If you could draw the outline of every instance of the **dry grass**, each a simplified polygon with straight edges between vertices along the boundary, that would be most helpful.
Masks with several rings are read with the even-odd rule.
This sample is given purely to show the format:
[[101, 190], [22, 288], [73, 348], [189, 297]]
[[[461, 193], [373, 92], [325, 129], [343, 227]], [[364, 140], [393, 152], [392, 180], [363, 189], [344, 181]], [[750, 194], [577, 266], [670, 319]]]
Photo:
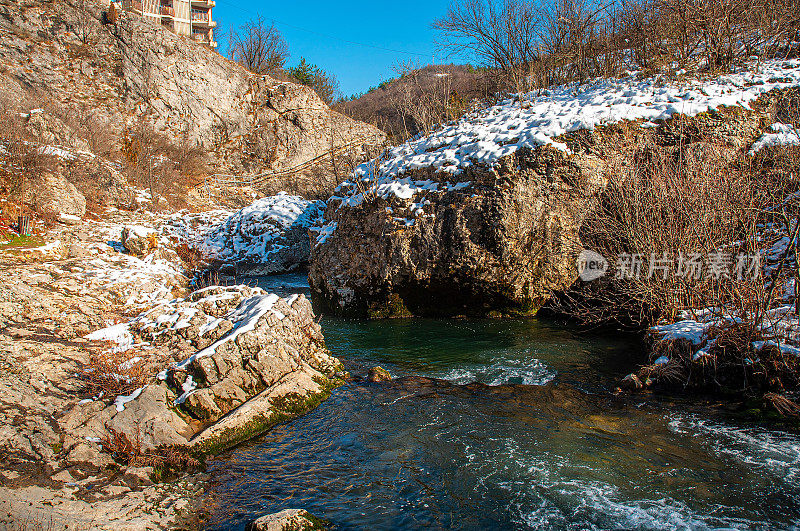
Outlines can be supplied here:
[[[651, 140], [641, 140], [607, 168], [609, 186], [601, 195], [598, 208], [585, 222], [581, 238], [584, 245], [612, 260], [611, 274], [601, 281], [587, 285], [581, 295], [587, 301], [567, 300], [566, 305], [577, 304], [572, 313], [590, 321], [627, 321], [637, 327], [647, 327], [662, 318], [675, 320], [686, 308], [726, 307], [742, 314], [756, 312], [772, 303], [760, 271], [740, 277], [734, 273], [736, 263], [730, 264], [731, 275], [718, 277], [708, 274], [708, 264], [719, 251], [735, 255], [753, 253], [759, 248], [758, 225], [764, 221], [765, 205], [771, 205], [791, 189], [790, 183], [766, 186], [758, 172], [742, 157], [733, 156], [729, 148], [708, 139], [673, 148], [654, 145]], [[616, 260], [623, 255], [641, 257], [642, 269], [634, 278], [614, 279]], [[697, 276], [676, 274], [680, 257], [686, 269], [693, 256], [701, 260], [701, 268]], [[649, 263], [665, 258], [670, 271], [649, 270]]]
[[[80, 376], [85, 385], [85, 392], [91, 396], [99, 396], [101, 392], [106, 397], [113, 397], [127, 395], [147, 384], [153, 376], [153, 372], [147, 368], [144, 362], [147, 358], [148, 354], [134, 348], [123, 352], [114, 352], [112, 342], [102, 342], [101, 345], [93, 347], [91, 351], [89, 364]], [[136, 358], [140, 358], [137, 362]]]
[[149, 191], [153, 199], [153, 209], [158, 210], [158, 197], [164, 197], [173, 208], [184, 208], [187, 204], [187, 193], [189, 188], [201, 184], [208, 171], [208, 161], [205, 151], [199, 146], [192, 144], [185, 136], [181, 142], [175, 143], [154, 129], [143, 117], [124, 131], [122, 140], [123, 172], [130, 182]]
[[175, 250], [185, 266], [189, 271], [196, 271], [204, 267], [205, 263], [203, 253], [198, 249], [190, 246], [185, 243], [181, 243], [176, 246]]
[[129, 466], [145, 466], [163, 469], [185, 470], [187, 468], [196, 468], [200, 466], [200, 462], [191, 456], [186, 449], [175, 447], [167, 447], [146, 450], [142, 449], [140, 433], [137, 429], [132, 441], [123, 433], [111, 430], [102, 438], [100, 444], [116, 461]]
[[780, 414], [785, 417], [789, 417], [797, 419], [800, 419], [800, 406], [795, 402], [787, 398], [786, 396], [775, 393], [766, 393], [763, 398], [767, 402]]

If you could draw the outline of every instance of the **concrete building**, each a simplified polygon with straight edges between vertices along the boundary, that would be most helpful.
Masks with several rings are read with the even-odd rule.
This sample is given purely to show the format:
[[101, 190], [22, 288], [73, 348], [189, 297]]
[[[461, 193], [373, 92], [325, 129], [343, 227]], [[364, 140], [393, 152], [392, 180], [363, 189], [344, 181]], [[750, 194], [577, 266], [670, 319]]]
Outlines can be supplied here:
[[215, 0], [123, 0], [122, 5], [124, 10], [132, 11], [150, 18], [178, 34], [190, 37], [197, 42], [204, 44], [212, 48], [216, 48], [217, 44], [214, 38], [214, 30], [216, 23], [212, 18], [212, 11], [215, 6]]

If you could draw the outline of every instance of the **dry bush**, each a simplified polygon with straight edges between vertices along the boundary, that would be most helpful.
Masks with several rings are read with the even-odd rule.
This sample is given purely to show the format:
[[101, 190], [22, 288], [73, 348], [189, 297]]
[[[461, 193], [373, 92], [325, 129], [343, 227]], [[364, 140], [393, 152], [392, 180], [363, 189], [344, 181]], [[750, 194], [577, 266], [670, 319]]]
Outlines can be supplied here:
[[800, 405], [783, 395], [771, 392], [765, 394], [763, 398], [781, 415], [785, 417], [792, 417], [800, 420]]
[[666, 363], [642, 367], [637, 375], [641, 381], [654, 380], [659, 386], [678, 387], [707, 391], [712, 390], [735, 394], [760, 395], [784, 416], [792, 416], [794, 402], [782, 395], [788, 390], [796, 389], [800, 380], [800, 361], [794, 354], [786, 354], [776, 347], [768, 346], [756, 351], [752, 342], [764, 339], [748, 322], [727, 322], [710, 328], [707, 341], [714, 343], [708, 348], [709, 355], [695, 360], [693, 356], [696, 349], [688, 340], [684, 339], [657, 342], [653, 348], [653, 359], [664, 355], [670, 360]]
[[185, 243], [180, 243], [175, 249], [176, 253], [189, 271], [195, 271], [204, 267], [204, 259], [203, 254], [200, 250], [190, 246]]
[[[759, 224], [765, 221], [766, 209], [777, 204], [798, 186], [793, 182], [766, 183], [752, 163], [744, 156], [731, 156], [730, 149], [709, 139], [671, 148], [653, 145], [647, 139], [638, 144], [608, 167], [609, 186], [601, 195], [598, 207], [585, 223], [581, 238], [584, 245], [617, 262], [622, 255], [632, 263], [636, 259], [641, 268], [632, 278], [614, 278], [614, 270], [602, 281], [587, 284], [577, 297], [559, 301], [573, 314], [589, 322], [613, 321], [644, 328], [661, 318], [676, 320], [684, 309], [726, 306], [727, 311], [756, 320], [763, 316], [778, 295], [763, 278], [761, 271], [751, 271], [752, 261], [739, 263], [735, 257], [754, 254], [760, 249]], [[709, 264], [722, 259], [725, 252], [734, 260], [726, 264], [729, 274], [710, 274]], [[691, 267], [699, 261], [699, 270]], [[651, 269], [652, 264], [663, 266]]]
[[445, 16], [434, 22], [433, 26], [440, 34], [439, 46], [452, 54], [464, 54], [478, 58], [483, 64], [496, 68], [509, 87], [518, 87], [522, 85], [531, 65], [541, 58], [541, 35], [544, 16], [540, 4], [524, 0], [504, 0], [497, 2], [490, 0], [462, 0], [451, 3]]
[[168, 469], [181, 471], [187, 468], [195, 468], [200, 466], [200, 462], [189, 454], [186, 449], [175, 447], [166, 447], [144, 450], [142, 449], [140, 433], [138, 427], [132, 441], [126, 434], [110, 429], [101, 439], [100, 445], [117, 461], [125, 465], [134, 466], [146, 466], [161, 469]]
[[23, 203], [25, 196], [25, 188], [34, 179], [44, 171], [53, 169], [56, 162], [56, 158], [42, 154], [25, 128], [24, 119], [20, 117], [15, 108], [11, 106], [6, 102], [0, 102], [0, 193], [10, 199], [12, 203], [18, 205], [15, 212], [9, 211], [9, 203], [4, 204], [3, 215], [10, 217], [30, 213], [29, 209]]
[[454, 0], [446, 15], [433, 24], [440, 36], [439, 46], [451, 54], [476, 58], [500, 80], [507, 91], [518, 92], [602, 76], [616, 76], [631, 68], [652, 72], [668, 67], [713, 70], [726, 68], [753, 55], [764, 57], [785, 57], [798, 52], [798, 32], [800, 28], [800, 0], [613, 0], [607, 3], [599, 3], [588, 0], [555, 0], [548, 2], [525, 0]]
[[131, 183], [146, 189], [151, 193], [154, 209], [158, 208], [158, 196], [166, 198], [171, 205], [178, 208], [185, 206], [188, 189], [201, 184], [208, 170], [208, 161], [205, 151], [199, 146], [193, 145], [185, 135], [181, 142], [176, 144], [153, 128], [145, 119], [141, 119], [125, 131], [122, 141], [122, 152], [124, 160], [123, 172]]
[[124, 352], [115, 352], [111, 342], [103, 342], [103, 344], [90, 350], [90, 362], [81, 375], [81, 378], [85, 385], [85, 392], [92, 396], [99, 396], [101, 392], [106, 397], [112, 397], [128, 395], [146, 385], [153, 376], [152, 372], [148, 370], [142, 360], [132, 361], [136, 358], [146, 358], [147, 354], [137, 349], [130, 349]]
[[399, 76], [378, 85], [361, 95], [336, 103], [336, 110], [361, 121], [373, 124], [387, 133], [393, 142], [401, 142], [419, 133], [429, 131], [438, 124], [457, 119], [476, 101], [490, 101], [500, 90], [499, 82], [488, 69], [477, 69], [471, 66], [450, 64], [421, 66], [411, 62], [397, 64], [395, 70]]

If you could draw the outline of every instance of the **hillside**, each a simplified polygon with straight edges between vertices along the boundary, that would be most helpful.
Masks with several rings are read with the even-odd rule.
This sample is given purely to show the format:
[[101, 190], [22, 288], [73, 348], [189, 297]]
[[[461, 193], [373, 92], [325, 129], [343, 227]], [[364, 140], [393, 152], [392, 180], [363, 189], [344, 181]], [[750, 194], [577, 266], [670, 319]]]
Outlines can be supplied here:
[[317, 178], [331, 177], [337, 156], [358, 157], [363, 149], [382, 143], [383, 135], [377, 130], [330, 110], [310, 88], [252, 74], [216, 53], [131, 13], [122, 12], [115, 23], [108, 23], [107, 3], [33, 0], [21, 1], [0, 0], [0, 103], [10, 111], [26, 113], [33, 109], [44, 109], [44, 123], [36, 127], [37, 141], [83, 149], [105, 143], [116, 149], [135, 120], [143, 119], [177, 142], [199, 145], [211, 155], [211, 165], [217, 173], [248, 175], [279, 171]]
[[429, 65], [408, 71], [399, 77], [388, 80], [356, 98], [340, 102], [335, 108], [357, 120], [375, 125], [397, 140], [403, 140], [424, 130], [428, 130], [443, 121], [456, 118], [476, 99], [484, 100], [496, 92], [496, 81], [483, 70], [478, 70], [470, 65]]

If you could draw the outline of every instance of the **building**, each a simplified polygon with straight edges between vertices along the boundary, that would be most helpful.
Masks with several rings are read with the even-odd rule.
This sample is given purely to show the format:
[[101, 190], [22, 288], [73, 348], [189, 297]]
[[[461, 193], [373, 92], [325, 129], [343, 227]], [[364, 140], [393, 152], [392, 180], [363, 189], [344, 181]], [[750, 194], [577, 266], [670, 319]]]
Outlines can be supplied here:
[[214, 39], [214, 30], [216, 23], [212, 18], [212, 10], [215, 6], [215, 0], [123, 0], [122, 4], [123, 10], [132, 11], [149, 18], [178, 34], [190, 37], [197, 42], [204, 44], [215, 49], [218, 45]]

